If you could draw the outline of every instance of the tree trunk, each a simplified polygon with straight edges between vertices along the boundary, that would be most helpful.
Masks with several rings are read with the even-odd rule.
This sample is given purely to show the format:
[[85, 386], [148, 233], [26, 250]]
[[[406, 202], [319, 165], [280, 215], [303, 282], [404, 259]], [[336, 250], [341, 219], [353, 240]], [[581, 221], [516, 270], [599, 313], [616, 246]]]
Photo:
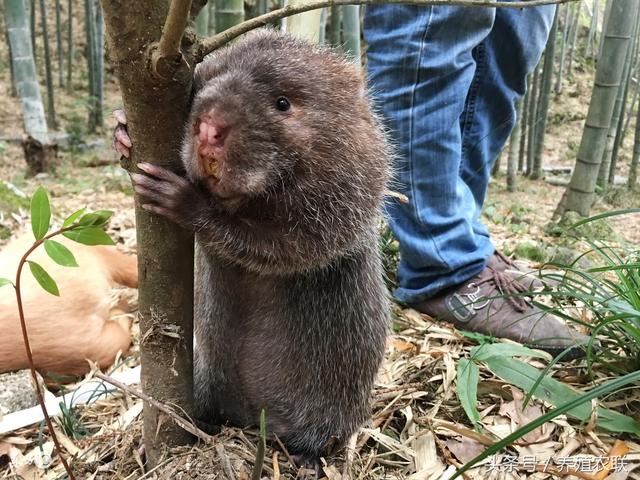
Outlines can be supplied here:
[[360, 17], [360, 5], [346, 5], [342, 7], [343, 34], [343, 38], [345, 53], [350, 57], [360, 66], [361, 61], [361, 50]]
[[539, 111], [537, 117], [537, 122], [535, 139], [533, 169], [531, 175], [531, 179], [539, 179], [542, 175], [542, 170], [544, 143], [552, 85], [553, 73], [555, 61], [555, 50], [559, 11], [557, 7], [544, 56], [544, 62], [541, 82], [540, 93]]
[[574, 211], [584, 216], [588, 216], [593, 202], [597, 177], [605, 146], [607, 133], [612, 116], [617, 93], [622, 77], [627, 50], [633, 30], [639, 0], [611, 0], [611, 10], [602, 41], [602, 54], [598, 63], [595, 82], [576, 163], [568, 189], [565, 210]]
[[[178, 405], [188, 416], [193, 414], [192, 340], [193, 294], [193, 236], [170, 221], [142, 210], [136, 200], [136, 216], [139, 274], [139, 312], [141, 335], [142, 388], [150, 396], [166, 404]], [[101, 0], [105, 16], [109, 56], [119, 81], [133, 147], [130, 160], [123, 166], [133, 172], [138, 162], [156, 163], [174, 170], [181, 167], [179, 153], [184, 127], [189, 112], [193, 62], [190, 55], [193, 33], [184, 35], [183, 48], [187, 61], [180, 62], [170, 76], [153, 73], [148, 56], [148, 48], [160, 39], [170, 0], [142, 0], [127, 2], [116, 0]], [[151, 405], [144, 404], [144, 439], [149, 465], [156, 465], [165, 449], [190, 442], [190, 436]]]

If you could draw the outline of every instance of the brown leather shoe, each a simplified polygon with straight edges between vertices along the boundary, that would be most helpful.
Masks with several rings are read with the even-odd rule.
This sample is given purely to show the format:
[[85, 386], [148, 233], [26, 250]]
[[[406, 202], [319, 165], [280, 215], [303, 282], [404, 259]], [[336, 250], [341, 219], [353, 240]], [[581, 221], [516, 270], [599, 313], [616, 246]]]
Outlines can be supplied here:
[[456, 328], [509, 339], [537, 349], [543, 350], [555, 356], [574, 346], [562, 359], [570, 359], [584, 356], [585, 347], [590, 337], [571, 328], [559, 318], [533, 305], [522, 293], [528, 291], [526, 287], [505, 272], [487, 267], [478, 275], [467, 282], [420, 303], [411, 306], [435, 319], [452, 323]]
[[557, 282], [550, 281], [548, 278], [544, 278], [542, 270], [532, 268], [524, 262], [514, 260], [508, 257], [501, 252], [496, 250], [492, 256], [487, 261], [487, 267], [499, 272], [504, 272], [508, 274], [531, 291], [537, 291], [541, 290], [546, 286], [554, 286]]

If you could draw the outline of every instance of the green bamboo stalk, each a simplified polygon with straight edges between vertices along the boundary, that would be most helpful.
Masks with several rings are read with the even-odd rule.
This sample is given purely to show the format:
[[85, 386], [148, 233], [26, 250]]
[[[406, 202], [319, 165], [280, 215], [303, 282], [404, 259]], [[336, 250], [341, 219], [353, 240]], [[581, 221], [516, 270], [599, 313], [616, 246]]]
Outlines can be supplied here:
[[4, 10], [6, 26], [10, 43], [16, 88], [21, 104], [21, 110], [25, 133], [45, 145], [49, 143], [46, 120], [38, 82], [30, 35], [30, 29], [28, 17], [23, 0], [4, 0]]
[[[314, 43], [318, 43], [319, 39], [321, 14], [319, 9], [288, 17], [285, 22], [286, 26], [286, 31], [295, 36], [306, 39]], [[303, 0], [290, 0], [287, 5], [298, 5], [305, 2]]]
[[[625, 112], [625, 107], [627, 103], [633, 69], [633, 60], [636, 54], [636, 48], [638, 40], [638, 31], [639, 29], [638, 20], [640, 20], [640, 6], [639, 8], [639, 16], [634, 27], [633, 44], [628, 50], [623, 77], [623, 84], [622, 93], [618, 95], [617, 104], [614, 109], [614, 113], [613, 120], [617, 120], [614, 125], [613, 121], [610, 130], [615, 127], [615, 135], [612, 142], [611, 153], [605, 156], [608, 160], [609, 169], [607, 175], [603, 175], [610, 185], [614, 183], [618, 157], [621, 144], [624, 136]], [[609, 148], [609, 143], [606, 147]]]
[[342, 16], [342, 11], [340, 7], [335, 5], [330, 8], [330, 24], [329, 41], [332, 46], [336, 47], [341, 46], [341, 42], [342, 34], [341, 30]]
[[49, 45], [48, 27], [47, 25], [46, 12], [44, 0], [39, 0], [43, 37], [44, 50], [45, 68], [45, 73], [47, 93], [47, 117], [50, 128], [56, 129], [57, 125], [55, 109], [54, 92], [50, 50]]
[[585, 58], [593, 57], [595, 52], [595, 46], [598, 18], [599, 6], [600, 0], [593, 0], [593, 6], [589, 28], [587, 40], [585, 45], [585, 49], [584, 54]]
[[204, 37], [208, 36], [209, 32], [209, 8], [205, 5], [200, 11], [196, 18], [196, 34], [200, 37]]
[[66, 78], [67, 91], [71, 91], [72, 87], [73, 55], [73, 0], [68, 0], [68, 4], [67, 35], [67, 80]]
[[638, 108], [636, 119], [635, 132], [634, 145], [632, 157], [630, 165], [628, 180], [628, 188], [633, 190], [636, 186], [638, 174], [638, 165], [640, 162], [640, 108]]
[[532, 174], [534, 161], [534, 156], [535, 140], [538, 126], [537, 121], [538, 95], [538, 90], [540, 73], [540, 65], [538, 64], [535, 68], [532, 77], [528, 117], [528, 133], [527, 146], [526, 169], [526, 175], [528, 176]]
[[56, 0], [55, 3], [56, 27], [56, 41], [57, 53], [59, 85], [60, 87], [64, 87], [64, 80], [63, 57], [62, 30], [61, 13], [61, 7], [60, 0]]
[[269, 11], [269, 7], [268, 0], [257, 0], [257, 15], [261, 15], [266, 13]]
[[503, 154], [502, 150], [497, 156], [492, 167], [491, 172], [490, 172], [492, 177], [496, 177], [500, 171], [502, 158]]
[[632, 79], [635, 79], [635, 87], [633, 96], [628, 108], [625, 116], [626, 120], [623, 129], [623, 134], [622, 141], [624, 140], [624, 136], [626, 131], [628, 131], [629, 124], [633, 116], [633, 112], [640, 93], [640, 62], [637, 62], [635, 66], [635, 73], [632, 74]]
[[564, 7], [564, 19], [561, 38], [561, 47], [559, 59], [559, 63], [554, 90], [556, 94], [560, 94], [562, 87], [564, 73], [565, 63], [566, 47], [568, 39], [568, 35], [570, 18], [570, 6], [571, 5], [567, 4], [563, 6], [561, 5], [557, 8]]
[[602, 41], [602, 54], [597, 66], [595, 83], [579, 149], [577, 160], [569, 186], [564, 210], [574, 211], [584, 216], [588, 216], [594, 199], [597, 177], [605, 146], [607, 133], [612, 116], [617, 93], [621, 82], [627, 50], [631, 43], [631, 37], [640, 0], [611, 0], [611, 10]]
[[319, 42], [321, 45], [326, 43], [326, 39], [327, 19], [327, 10], [328, 9], [325, 8], [321, 9], [320, 21], [319, 34]]
[[582, 2], [576, 2], [578, 5], [574, 4], [574, 8], [575, 12], [573, 18], [573, 24], [572, 24], [570, 37], [571, 39], [568, 57], [568, 65], [567, 70], [570, 77], [573, 71], [573, 64], [574, 52], [576, 51], [576, 47], [580, 22]]
[[10, 79], [11, 85], [10, 92], [12, 97], [17, 97], [17, 92], [15, 84], [15, 76], [12, 57], [11, 50], [11, 45], [9, 41], [8, 30], [5, 25], [4, 33], [5, 37], [5, 41], [7, 46], [7, 53], [8, 55], [7, 60], [9, 65], [10, 71]]
[[[215, 10], [216, 8], [216, 4], [215, 0], [209, 0], [207, 7], [209, 11], [208, 16], [209, 21], [208, 26], [209, 35], [213, 35], [217, 33], [216, 28], [216, 14]], [[265, 5], [268, 1], [264, 0]], [[258, 0], [262, 2], [263, 0]]]
[[93, 10], [94, 14], [95, 35], [94, 48], [94, 64], [95, 68], [94, 79], [94, 85], [95, 89], [93, 93], [95, 100], [94, 115], [96, 127], [102, 127], [104, 123], [103, 113], [104, 97], [104, 24], [101, 5], [99, 0], [94, 0], [94, 6]]
[[510, 192], [514, 192], [516, 188], [516, 184], [519, 156], [519, 147], [521, 143], [521, 130], [522, 120], [521, 115], [523, 102], [519, 100], [516, 104], [516, 122], [509, 139], [509, 147], [507, 161], [507, 190]]
[[244, 0], [215, 0], [215, 10], [216, 32], [218, 33], [222, 32], [228, 28], [237, 24], [243, 21], [245, 17], [244, 10]]
[[87, 60], [88, 84], [88, 132], [92, 133], [96, 131], [96, 126], [94, 110], [95, 110], [95, 102], [94, 93], [96, 89], [95, 85], [96, 81], [95, 74], [96, 70], [95, 61], [95, 28], [93, 10], [93, 0], [84, 0], [85, 14], [86, 55]]
[[37, 56], [36, 33], [36, 0], [25, 0], [29, 2], [30, 25], [32, 48], [34, 61], [37, 67]]
[[524, 97], [522, 101], [520, 120], [520, 141], [518, 159], [518, 172], [523, 173], [525, 169], [525, 162], [527, 149], [528, 123], [530, 99], [531, 95], [530, 94], [532, 78], [532, 74], [528, 74], [526, 81], [527, 89]]
[[343, 31], [342, 29], [345, 53], [358, 64], [361, 64], [360, 21], [360, 5], [346, 5], [342, 7], [342, 11]]
[[636, 27], [636, 35], [634, 41], [633, 51], [631, 56], [632, 62], [629, 73], [630, 80], [628, 84], [629, 90], [630, 92], [635, 84], [635, 89], [628, 107], [623, 115], [624, 119], [621, 133], [619, 141], [619, 144], [622, 145], [626, 136], [631, 118], [633, 117], [633, 113], [640, 88], [640, 24], [640, 11], [639, 9]]
[[[626, 78], [626, 73], [623, 71], [622, 77], [623, 79], [616, 96], [614, 107], [607, 134], [605, 143], [605, 147], [600, 165], [596, 184], [601, 188], [605, 189], [609, 182], [609, 178], [612, 162], [613, 147], [618, 126], [620, 119], [620, 115], [622, 107], [622, 100], [624, 93], [624, 78]], [[627, 68], [625, 64], [625, 69]]]
[[544, 62], [541, 81], [539, 108], [535, 139], [534, 152], [533, 169], [530, 176], [533, 179], [538, 179], [542, 177], [542, 159], [544, 147], [544, 143], [552, 85], [553, 72], [555, 60], [555, 50], [558, 25], [559, 9], [556, 9], [544, 56]]
[[[603, 26], [602, 30], [604, 35], [604, 31], [606, 31], [612, 5], [612, 0], [606, 0], [603, 21]], [[598, 47], [598, 54], [597, 59], [600, 59], [602, 54], [602, 38], [601, 41]]]

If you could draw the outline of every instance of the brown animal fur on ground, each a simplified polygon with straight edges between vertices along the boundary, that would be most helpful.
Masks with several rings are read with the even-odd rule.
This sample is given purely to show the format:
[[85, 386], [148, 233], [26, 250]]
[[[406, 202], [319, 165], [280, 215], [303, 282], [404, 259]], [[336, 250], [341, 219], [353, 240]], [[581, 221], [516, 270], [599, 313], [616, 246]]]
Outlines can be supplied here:
[[[114, 247], [100, 246], [84, 246], [57, 236], [56, 240], [66, 245], [74, 255], [79, 267], [62, 267], [50, 260], [43, 247], [39, 247], [29, 258], [40, 264], [56, 280], [60, 293], [59, 297], [48, 294], [38, 285], [26, 265], [23, 270], [21, 287], [26, 323], [36, 368], [41, 372], [49, 372], [61, 375], [82, 375], [91, 368], [87, 360], [95, 361], [101, 368], [111, 365], [119, 351], [125, 352], [130, 346], [130, 321], [126, 318], [110, 319], [110, 300], [112, 287], [115, 283], [137, 288], [137, 257], [124, 255]], [[27, 368], [28, 363], [20, 327], [14, 288], [5, 285], [0, 291], [0, 373]], [[19, 260], [33, 242], [31, 234], [24, 234], [10, 242], [0, 253], [0, 276], [14, 280]]]

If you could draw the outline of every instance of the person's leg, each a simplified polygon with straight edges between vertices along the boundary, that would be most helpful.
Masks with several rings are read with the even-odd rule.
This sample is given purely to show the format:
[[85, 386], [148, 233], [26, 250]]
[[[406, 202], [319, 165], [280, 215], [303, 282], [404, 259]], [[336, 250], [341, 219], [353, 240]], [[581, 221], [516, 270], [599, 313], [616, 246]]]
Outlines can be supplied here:
[[398, 148], [397, 183], [391, 186], [407, 195], [409, 203], [389, 202], [390, 224], [400, 243], [401, 259], [397, 297], [420, 311], [464, 329], [507, 338], [555, 353], [572, 346], [571, 356], [579, 356], [587, 337], [569, 328], [559, 319], [539, 309], [521, 295], [526, 287], [490, 261], [496, 258], [487, 230], [479, 221], [492, 166], [512, 127], [514, 119], [514, 100], [524, 92], [525, 76], [537, 62], [545, 45], [553, 8], [515, 11], [453, 7], [425, 8], [395, 5], [367, 7], [364, 33], [369, 46], [368, 54], [371, 83]]
[[460, 176], [462, 144], [460, 120], [465, 108], [465, 100], [475, 74], [476, 64], [471, 52], [491, 33], [496, 9], [453, 7], [421, 7], [402, 5], [376, 5], [366, 7], [364, 33], [368, 48], [368, 72], [372, 89], [397, 146], [396, 181], [391, 187], [407, 195], [409, 202], [389, 201], [388, 208], [390, 225], [400, 243], [401, 261], [398, 272], [399, 287], [395, 294], [399, 300], [411, 303], [419, 302], [446, 288], [462, 283], [482, 271], [494, 248], [486, 235], [476, 235], [473, 226], [478, 214], [473, 192]]
[[461, 177], [472, 193], [475, 201], [474, 231], [476, 235], [488, 237], [488, 231], [480, 221], [480, 214], [486, 195], [492, 167], [504, 146], [516, 120], [515, 102], [525, 94], [527, 76], [537, 65], [546, 45], [555, 10], [554, 4], [541, 7], [517, 9], [497, 9], [495, 21], [490, 34], [472, 52], [477, 65], [475, 75], [468, 95], [464, 113], [461, 117], [462, 147]]

